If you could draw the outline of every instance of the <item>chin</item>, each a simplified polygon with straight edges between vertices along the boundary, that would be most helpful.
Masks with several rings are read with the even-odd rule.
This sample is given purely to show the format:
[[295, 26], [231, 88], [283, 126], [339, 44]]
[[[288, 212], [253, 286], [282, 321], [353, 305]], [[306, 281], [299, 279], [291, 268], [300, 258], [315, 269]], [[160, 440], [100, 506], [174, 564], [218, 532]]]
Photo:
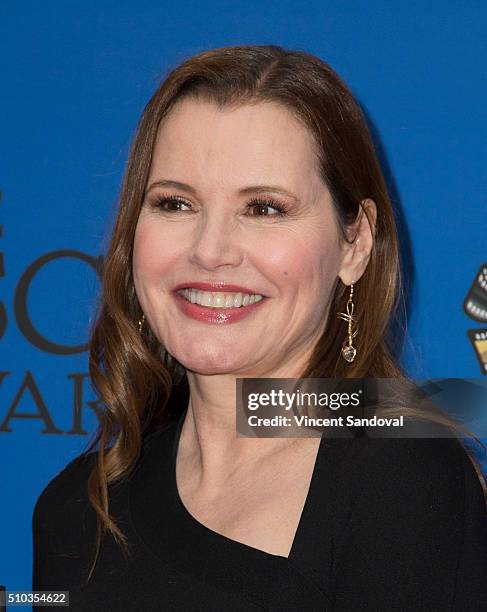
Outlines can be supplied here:
[[210, 351], [207, 349], [200, 353], [196, 349], [187, 354], [186, 351], [177, 351], [173, 354], [176, 358], [186, 369], [198, 374], [220, 374], [229, 373], [241, 367], [241, 364], [237, 364], [233, 350], [230, 355], [228, 350], [222, 350]]

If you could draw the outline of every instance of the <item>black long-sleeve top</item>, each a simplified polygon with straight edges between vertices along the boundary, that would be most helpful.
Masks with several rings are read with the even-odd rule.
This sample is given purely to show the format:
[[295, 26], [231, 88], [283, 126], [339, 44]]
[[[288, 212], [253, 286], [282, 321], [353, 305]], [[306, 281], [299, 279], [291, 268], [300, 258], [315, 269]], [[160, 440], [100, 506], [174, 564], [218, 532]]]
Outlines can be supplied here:
[[431, 439], [397, 438], [322, 438], [306, 500], [289, 557], [274, 555], [225, 537], [201, 524], [187, 511], [178, 494], [175, 471], [177, 449], [185, 412], [176, 421], [145, 437], [141, 458], [128, 479], [109, 488], [111, 513], [128, 538], [130, 554], [127, 558], [111, 536], [105, 537], [92, 579], [86, 583], [95, 543], [95, 514], [87, 500], [87, 479], [96, 454], [78, 456], [48, 484], [37, 501], [33, 517], [34, 558], [32, 590], [69, 590], [71, 612], [86, 611], [260, 611], [392, 611], [487, 611], [487, 520], [480, 481], [463, 447], [456, 438]]

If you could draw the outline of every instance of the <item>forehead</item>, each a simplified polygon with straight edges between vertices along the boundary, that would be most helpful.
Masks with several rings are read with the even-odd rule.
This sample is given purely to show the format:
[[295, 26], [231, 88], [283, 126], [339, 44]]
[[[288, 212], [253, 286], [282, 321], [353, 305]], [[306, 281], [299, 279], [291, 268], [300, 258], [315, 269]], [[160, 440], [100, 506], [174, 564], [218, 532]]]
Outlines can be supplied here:
[[177, 103], [160, 126], [153, 154], [151, 177], [164, 174], [165, 178], [177, 180], [183, 176], [187, 179], [202, 181], [209, 180], [245, 182], [253, 180], [286, 181], [289, 187], [305, 180], [319, 180], [318, 166], [313, 137], [310, 131], [304, 126], [283, 106], [273, 102], [246, 104], [236, 108], [220, 108], [210, 102], [188, 98]]

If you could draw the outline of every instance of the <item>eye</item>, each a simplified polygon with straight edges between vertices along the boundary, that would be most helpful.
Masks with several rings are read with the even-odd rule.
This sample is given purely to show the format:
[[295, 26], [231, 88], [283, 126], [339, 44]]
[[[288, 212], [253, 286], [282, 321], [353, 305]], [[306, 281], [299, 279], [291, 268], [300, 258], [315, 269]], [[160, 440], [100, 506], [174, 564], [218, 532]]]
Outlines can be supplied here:
[[153, 205], [157, 208], [170, 212], [186, 212], [180, 207], [187, 206], [191, 206], [184, 199], [178, 196], [171, 195], [169, 196], [159, 196], [154, 200]]
[[270, 198], [254, 198], [250, 200], [248, 205], [248, 209], [263, 211], [272, 208], [277, 212], [273, 214], [253, 214], [249, 216], [273, 216], [271, 217], [284, 216], [286, 213], [286, 208], [281, 204]]
[[[287, 212], [286, 207], [278, 202], [271, 198], [252, 198], [247, 205], [247, 210], [258, 211], [256, 214], [251, 214], [248, 216], [263, 217], [278, 217], [285, 216]], [[184, 200], [182, 197], [174, 195], [162, 195], [155, 198], [152, 204], [154, 207], [166, 212], [177, 213], [188, 212], [182, 207], [189, 207], [191, 210], [191, 204]], [[268, 209], [274, 209], [274, 213], [269, 214]]]

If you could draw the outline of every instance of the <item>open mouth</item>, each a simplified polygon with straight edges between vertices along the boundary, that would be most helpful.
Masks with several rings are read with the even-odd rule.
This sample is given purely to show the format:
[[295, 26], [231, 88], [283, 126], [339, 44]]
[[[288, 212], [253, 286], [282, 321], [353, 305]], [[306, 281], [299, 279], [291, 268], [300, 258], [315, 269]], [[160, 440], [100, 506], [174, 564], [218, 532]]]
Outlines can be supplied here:
[[187, 301], [205, 308], [214, 309], [236, 309], [252, 305], [266, 298], [259, 294], [250, 294], [238, 292], [210, 292], [192, 288], [186, 288], [177, 291], [176, 293], [186, 299]]

